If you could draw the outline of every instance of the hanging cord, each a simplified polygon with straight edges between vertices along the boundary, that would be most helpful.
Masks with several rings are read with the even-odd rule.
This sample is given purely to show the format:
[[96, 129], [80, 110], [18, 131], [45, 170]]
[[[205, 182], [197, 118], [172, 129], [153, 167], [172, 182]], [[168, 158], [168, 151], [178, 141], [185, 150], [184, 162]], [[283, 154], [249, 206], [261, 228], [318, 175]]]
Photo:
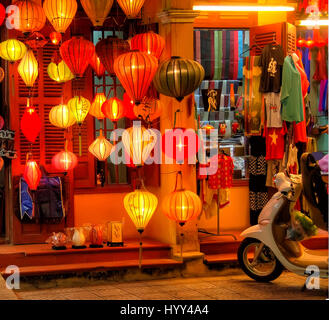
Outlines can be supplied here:
[[179, 110], [178, 108], [175, 112], [174, 117], [174, 122], [173, 129], [177, 128], [176, 127], [177, 117], [177, 113], [181, 112], [180, 108]]
[[175, 191], [177, 190], [178, 182], [178, 178], [180, 175], [181, 181], [181, 186], [179, 190], [182, 190], [183, 188], [183, 180], [182, 171], [178, 171], [176, 174], [176, 180], [175, 187]]

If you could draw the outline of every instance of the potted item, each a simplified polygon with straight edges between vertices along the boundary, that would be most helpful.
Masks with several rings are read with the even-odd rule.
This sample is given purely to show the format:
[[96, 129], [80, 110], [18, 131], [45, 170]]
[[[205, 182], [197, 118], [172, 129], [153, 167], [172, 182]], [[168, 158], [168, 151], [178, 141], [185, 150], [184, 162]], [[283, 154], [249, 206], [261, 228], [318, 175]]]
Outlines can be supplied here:
[[52, 244], [52, 249], [55, 250], [65, 250], [67, 249], [66, 244], [68, 241], [67, 236], [63, 233], [62, 232], [56, 233], [55, 232], [45, 241], [48, 243]]
[[84, 249], [86, 248], [85, 244], [86, 240], [86, 237], [85, 237], [83, 228], [79, 227], [80, 228], [74, 228], [74, 232], [72, 238], [72, 248], [75, 249]]
[[99, 225], [94, 225], [91, 227], [90, 234], [90, 242], [91, 242], [89, 247], [92, 248], [103, 248], [103, 226]]

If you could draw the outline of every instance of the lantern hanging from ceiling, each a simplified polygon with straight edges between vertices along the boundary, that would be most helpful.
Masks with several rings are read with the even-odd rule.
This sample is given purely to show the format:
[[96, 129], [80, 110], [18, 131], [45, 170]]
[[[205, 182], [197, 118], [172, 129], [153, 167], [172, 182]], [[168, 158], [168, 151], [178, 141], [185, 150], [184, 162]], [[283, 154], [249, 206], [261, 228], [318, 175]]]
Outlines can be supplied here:
[[99, 120], [103, 120], [105, 117], [105, 116], [102, 111], [102, 106], [106, 101], [106, 97], [104, 93], [102, 91], [101, 93], [97, 93], [95, 97], [93, 103], [92, 101], [91, 107], [89, 113], [93, 116]]
[[74, 37], [71, 39], [66, 41], [61, 45], [60, 49], [60, 53], [64, 61], [76, 77], [82, 77], [95, 51], [95, 47], [92, 42], [87, 40], [82, 37]]
[[130, 46], [128, 42], [124, 40], [120, 39], [116, 37], [107, 37], [107, 38], [100, 41], [96, 44], [96, 51], [97, 55], [107, 71], [111, 77], [115, 77], [115, 72], [113, 66], [115, 59], [121, 55], [122, 54], [129, 52], [130, 48]]
[[52, 166], [57, 170], [60, 172], [67, 172], [74, 169], [77, 166], [78, 160], [75, 154], [71, 152], [67, 151], [62, 151], [58, 153], [52, 158]]
[[81, 96], [76, 96], [69, 100], [68, 105], [68, 106], [74, 117], [78, 125], [81, 126], [86, 117], [87, 116], [91, 106], [89, 100]]
[[103, 130], [101, 128], [99, 137], [89, 146], [89, 152], [93, 154], [99, 161], [105, 161], [110, 155], [113, 150], [113, 145], [105, 138], [103, 134]]
[[65, 129], [68, 128], [76, 123], [76, 120], [73, 114], [70, 110], [67, 105], [63, 104], [54, 107], [50, 110], [49, 115], [49, 119], [51, 124], [59, 128]]
[[62, 37], [61, 33], [55, 31], [51, 33], [50, 34], [49, 36], [52, 43], [52, 44], [57, 45], [61, 42], [62, 38]]
[[137, 106], [134, 107], [134, 112], [137, 118], [141, 118], [145, 121], [147, 122], [151, 122], [160, 117], [162, 110], [162, 108], [160, 100], [151, 99], [145, 98], [141, 104]]
[[105, 68], [103, 64], [101, 63], [100, 59], [95, 51], [94, 54], [91, 59], [90, 62], [91, 67], [92, 67], [96, 74], [98, 78], [100, 78], [105, 75]]
[[181, 102], [184, 98], [186, 96], [193, 93], [200, 85], [204, 78], [205, 74], [204, 68], [197, 62], [193, 60], [185, 59], [178, 57], [173, 57], [167, 60], [160, 64], [155, 76], [153, 82], [157, 91], [167, 96], [176, 98], [177, 101]]
[[43, 28], [46, 22], [46, 16], [42, 6], [34, 1], [30, 0], [18, 0], [13, 4], [18, 7], [19, 17], [19, 25], [18, 29], [23, 33], [30, 33], [34, 32], [39, 31]]
[[4, 166], [4, 161], [2, 157], [0, 157], [0, 172]]
[[105, 116], [106, 117], [113, 122], [116, 122], [124, 116], [124, 108], [123, 104], [121, 100], [115, 97], [113, 97], [106, 101], [102, 106], [102, 112]]
[[131, 120], [135, 120], [138, 119], [135, 114], [134, 112], [134, 108], [135, 106], [134, 102], [129, 96], [127, 93], [124, 93], [123, 98], [124, 112], [124, 117], [125, 117]]
[[131, 47], [131, 50], [138, 50], [145, 53], [154, 55], [158, 60], [160, 58], [165, 47], [165, 42], [164, 38], [157, 34], [153, 32], [147, 32], [149, 33], [145, 33], [136, 35], [131, 39], [130, 43]]
[[136, 105], [140, 104], [142, 100], [145, 96], [155, 74], [158, 67], [158, 60], [153, 56], [145, 53], [133, 51], [122, 55], [117, 58], [114, 63], [114, 70], [122, 85], [128, 94], [134, 101]]
[[45, 0], [43, 4], [43, 8], [46, 15], [48, 19], [56, 31], [60, 33], [64, 34], [74, 18], [77, 11], [77, 4], [76, 0]]
[[0, 56], [1, 58], [10, 62], [14, 62], [22, 59], [26, 53], [27, 49], [24, 43], [18, 40], [14, 39], [10, 39], [0, 43]]
[[38, 68], [38, 63], [31, 49], [29, 49], [24, 56], [20, 62], [18, 66], [18, 72], [23, 80], [27, 87], [32, 88], [37, 78], [39, 73]]
[[145, 2], [145, 0], [118, 0], [118, 3], [121, 8], [127, 17], [129, 19], [133, 19], [137, 17], [143, 6]]
[[314, 47], [314, 39], [313, 41], [310, 37], [306, 40], [305, 44], [305, 48], [306, 47], [310, 49]]
[[33, 160], [32, 154], [28, 154], [26, 163], [23, 176], [29, 187], [31, 191], [36, 191], [38, 186], [39, 185], [42, 174], [40, 170], [38, 165], [35, 160]]
[[30, 102], [28, 99], [27, 104], [27, 106], [22, 117], [20, 126], [23, 134], [30, 143], [34, 143], [39, 135], [42, 125], [41, 120], [34, 106], [30, 106]]
[[74, 79], [74, 75], [64, 61], [62, 60], [57, 64], [54, 62], [52, 62], [48, 65], [47, 72], [50, 78], [55, 81], [59, 83], [63, 83], [71, 80]]
[[306, 40], [301, 37], [299, 37], [297, 41], [297, 47], [305, 47], [306, 41]]
[[81, 4], [82, 4], [84, 10], [89, 18], [92, 22], [95, 27], [103, 25], [108, 15], [111, 10], [114, 0], [81, 0]]

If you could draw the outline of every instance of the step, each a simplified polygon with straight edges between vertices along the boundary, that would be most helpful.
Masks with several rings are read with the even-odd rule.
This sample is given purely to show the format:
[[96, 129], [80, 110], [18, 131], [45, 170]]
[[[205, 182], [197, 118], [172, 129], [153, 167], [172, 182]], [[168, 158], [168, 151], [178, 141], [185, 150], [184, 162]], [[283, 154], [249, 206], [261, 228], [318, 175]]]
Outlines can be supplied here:
[[225, 240], [227, 241], [219, 240], [206, 240], [208, 241], [204, 241], [200, 242], [200, 251], [206, 254], [206, 255], [224, 253], [228, 253], [237, 252], [238, 249], [242, 241], [238, 240]]
[[235, 263], [238, 261], [236, 253], [222, 253], [220, 254], [213, 254], [205, 255], [204, 258], [204, 263], [208, 265], [219, 264], [231, 263]]

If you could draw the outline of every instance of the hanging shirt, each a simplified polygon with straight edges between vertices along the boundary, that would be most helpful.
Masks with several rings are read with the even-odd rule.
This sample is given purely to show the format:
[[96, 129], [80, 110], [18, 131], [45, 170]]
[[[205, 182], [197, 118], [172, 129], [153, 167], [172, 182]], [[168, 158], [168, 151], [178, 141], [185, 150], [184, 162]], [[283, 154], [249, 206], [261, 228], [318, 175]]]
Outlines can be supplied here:
[[259, 91], [264, 93], [271, 92], [279, 93], [281, 88], [282, 78], [282, 68], [284, 61], [284, 53], [282, 47], [279, 45], [275, 45], [271, 44], [266, 46], [263, 50], [260, 58], [259, 65], [262, 69], [261, 81], [260, 84]]
[[264, 134], [265, 139], [266, 137], [266, 160], [282, 160], [284, 156], [284, 148], [285, 144], [284, 141], [284, 137], [287, 131], [287, 129], [285, 123], [284, 123], [282, 127], [283, 128], [271, 128], [265, 127]]
[[233, 175], [234, 166], [232, 158], [228, 156], [219, 153], [218, 158], [218, 169], [216, 173], [216, 174], [209, 176], [208, 185], [210, 189], [224, 189], [231, 188], [232, 185]]
[[270, 92], [272, 93], [268, 93], [264, 94], [266, 109], [266, 117], [267, 127], [272, 128], [280, 128], [282, 127], [281, 108], [281, 104], [280, 93], [276, 93]]

